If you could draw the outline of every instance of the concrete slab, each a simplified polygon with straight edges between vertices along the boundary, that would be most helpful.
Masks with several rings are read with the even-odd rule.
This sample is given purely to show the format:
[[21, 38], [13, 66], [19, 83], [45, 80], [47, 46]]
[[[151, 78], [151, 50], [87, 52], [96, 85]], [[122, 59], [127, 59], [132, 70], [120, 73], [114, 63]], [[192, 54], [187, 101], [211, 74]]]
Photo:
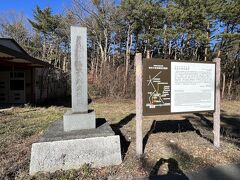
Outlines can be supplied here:
[[121, 156], [120, 138], [118, 135], [114, 135], [114, 133], [108, 123], [104, 123], [100, 125], [95, 129], [87, 130], [82, 130], [67, 132], [63, 132], [63, 124], [62, 120], [56, 122], [51, 126], [49, 128], [43, 136], [38, 143], [34, 143], [32, 146], [30, 166], [30, 175], [33, 175], [38, 172], [53, 172], [60, 169], [65, 170], [72, 169], [76, 169], [80, 168], [84, 164], [90, 164], [91, 167], [101, 167], [113, 165], [118, 165], [122, 163]]
[[32, 144], [32, 149], [30, 167], [30, 175], [33, 175], [38, 172], [53, 172], [57, 170], [63, 170], [76, 169], [80, 168], [84, 164], [90, 164], [91, 167], [101, 167], [113, 165], [118, 165], [122, 162], [121, 158], [120, 141], [120, 137], [118, 136], [97, 137], [81, 139], [77, 139], [57, 141], [36, 143]]
[[71, 131], [67, 131], [67, 132], [63, 130], [63, 120], [59, 120], [53, 123], [52, 124], [48, 129], [42, 136], [40, 139], [40, 142], [58, 141], [62, 140], [79, 139], [95, 137], [102, 137], [111, 136], [115, 135], [114, 131], [113, 131], [108, 123], [103, 119], [96, 118], [96, 123], [97, 127], [94, 129], [75, 130]]
[[73, 110], [68, 110], [63, 116], [64, 127], [64, 131], [69, 131], [85, 129], [92, 129], [96, 127], [96, 118], [95, 111], [91, 110], [86, 113], [76, 113], [71, 111]]

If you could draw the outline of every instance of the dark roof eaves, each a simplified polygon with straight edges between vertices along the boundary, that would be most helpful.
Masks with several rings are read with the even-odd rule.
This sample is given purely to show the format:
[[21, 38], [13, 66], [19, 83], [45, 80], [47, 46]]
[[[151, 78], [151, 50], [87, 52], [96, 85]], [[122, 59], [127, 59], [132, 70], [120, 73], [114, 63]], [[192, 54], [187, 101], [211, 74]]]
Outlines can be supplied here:
[[14, 39], [10, 38], [0, 38], [1, 39], [9, 40], [13, 42], [21, 51], [23, 51], [24, 54], [28, 55], [28, 53], [17, 43]]
[[27, 60], [34, 64], [39, 64], [43, 66], [53, 66], [47, 62], [40, 60], [30, 56], [31, 55], [25, 54], [23, 54], [19, 52], [4, 46], [0, 45], [0, 52], [2, 49], [4, 54], [5, 53], [15, 57], [18, 58], [26, 59]]

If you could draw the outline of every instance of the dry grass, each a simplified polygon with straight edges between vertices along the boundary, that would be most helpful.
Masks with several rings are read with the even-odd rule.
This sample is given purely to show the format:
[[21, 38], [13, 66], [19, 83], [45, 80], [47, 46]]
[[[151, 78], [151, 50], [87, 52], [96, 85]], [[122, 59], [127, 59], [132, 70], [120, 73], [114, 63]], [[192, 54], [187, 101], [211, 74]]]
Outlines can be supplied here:
[[[174, 159], [178, 164], [179, 168], [184, 172], [194, 171], [207, 167], [222, 164], [236, 163], [240, 161], [240, 140], [235, 136], [240, 135], [235, 127], [240, 129], [238, 125], [240, 115], [239, 111], [240, 107], [240, 101], [226, 101], [222, 102], [222, 112], [223, 118], [222, 125], [228, 132], [222, 135], [221, 149], [216, 149], [209, 140], [213, 138], [209, 122], [211, 123], [212, 119], [210, 114], [191, 114], [173, 115], [150, 117], [144, 119], [143, 124], [144, 142], [146, 142], [144, 158], [140, 159], [135, 158], [135, 122], [132, 113], [134, 113], [135, 105], [133, 100], [107, 99], [97, 99], [90, 106], [97, 111], [97, 118], [105, 118], [109, 123], [113, 124], [124, 137], [124, 142], [127, 143], [124, 150], [125, 155], [122, 165], [104, 168], [93, 169], [86, 165], [78, 170], [60, 171], [50, 174], [38, 174], [34, 177], [28, 176], [31, 144], [37, 141], [46, 128], [54, 121], [62, 117], [67, 108], [59, 106], [41, 107], [16, 107], [8, 111], [0, 111], [0, 177], [7, 179], [78, 179], [103, 179], [110, 177], [120, 179], [129, 179], [151, 175], [162, 174], [166, 173], [168, 170], [165, 164], [158, 164], [163, 159]], [[202, 120], [203, 116], [208, 123]], [[155, 119], [156, 125], [152, 126]]]
[[63, 112], [63, 108], [52, 107], [46, 108], [41, 108], [31, 107], [17, 107], [10, 110], [1, 112], [0, 115], [0, 168], [0, 176], [3, 175], [11, 178], [19, 175], [23, 172], [27, 172], [29, 167], [30, 152], [31, 144], [37, 141], [39, 137], [43, 132], [49, 125], [51, 123], [60, 118]]
[[221, 103], [221, 107], [224, 112], [225, 110], [227, 114], [232, 115], [236, 115], [240, 117], [240, 101], [230, 101], [226, 100]]

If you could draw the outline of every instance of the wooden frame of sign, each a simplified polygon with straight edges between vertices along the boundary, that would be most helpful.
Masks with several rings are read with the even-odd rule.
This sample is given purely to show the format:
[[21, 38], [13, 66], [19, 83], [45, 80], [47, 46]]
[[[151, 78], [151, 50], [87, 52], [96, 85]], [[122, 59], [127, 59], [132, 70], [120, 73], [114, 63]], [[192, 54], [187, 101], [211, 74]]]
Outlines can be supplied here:
[[142, 60], [142, 55], [139, 53], [136, 54], [136, 127], [136, 152], [137, 156], [141, 156], [143, 154], [142, 135], [142, 122], [143, 116], [149, 116], [180, 113], [209, 112], [214, 112], [214, 145], [219, 148], [220, 144], [220, 59], [218, 58], [213, 61], [215, 62], [198, 62], [176, 61], [157, 59], [146, 59]]

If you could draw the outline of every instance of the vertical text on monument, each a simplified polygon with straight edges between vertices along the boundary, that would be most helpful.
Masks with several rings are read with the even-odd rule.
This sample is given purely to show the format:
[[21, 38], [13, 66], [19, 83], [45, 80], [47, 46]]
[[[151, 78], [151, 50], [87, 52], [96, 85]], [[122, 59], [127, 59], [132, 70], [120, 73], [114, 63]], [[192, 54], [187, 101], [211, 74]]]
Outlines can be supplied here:
[[88, 110], [88, 97], [87, 90], [88, 92], [87, 85], [87, 29], [82, 27], [72, 26], [71, 29], [71, 47], [72, 45], [71, 52], [71, 71], [72, 91], [72, 111], [75, 112], [87, 112]]

